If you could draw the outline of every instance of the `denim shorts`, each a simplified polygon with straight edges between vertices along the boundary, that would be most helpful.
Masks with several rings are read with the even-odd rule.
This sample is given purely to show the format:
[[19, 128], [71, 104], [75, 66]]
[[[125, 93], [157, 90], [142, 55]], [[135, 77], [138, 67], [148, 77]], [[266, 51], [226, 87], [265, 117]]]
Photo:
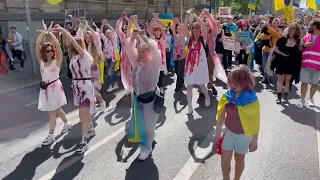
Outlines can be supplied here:
[[244, 134], [236, 134], [227, 129], [222, 143], [222, 149], [225, 150], [233, 150], [239, 154], [247, 154], [249, 150], [249, 145], [252, 139], [252, 137], [248, 137]]

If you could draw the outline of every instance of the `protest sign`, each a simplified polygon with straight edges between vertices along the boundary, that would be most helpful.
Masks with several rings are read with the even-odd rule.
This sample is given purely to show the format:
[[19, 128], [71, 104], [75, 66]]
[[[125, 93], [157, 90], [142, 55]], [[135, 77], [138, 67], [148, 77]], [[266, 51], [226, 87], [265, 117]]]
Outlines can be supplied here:
[[231, 37], [225, 37], [223, 40], [224, 49], [227, 50], [235, 51], [236, 50], [236, 46], [235, 39]]
[[231, 16], [231, 7], [220, 7], [219, 10], [218, 16], [221, 17], [226, 17]]

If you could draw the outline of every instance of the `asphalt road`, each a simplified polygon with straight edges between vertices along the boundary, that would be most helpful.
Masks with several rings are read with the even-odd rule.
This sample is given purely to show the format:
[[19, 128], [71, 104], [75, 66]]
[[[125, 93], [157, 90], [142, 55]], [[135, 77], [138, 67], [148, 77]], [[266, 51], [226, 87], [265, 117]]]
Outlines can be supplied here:
[[[77, 144], [81, 139], [81, 126], [79, 122], [77, 109], [72, 105], [72, 98], [70, 84], [68, 80], [63, 81], [65, 91], [68, 97], [68, 104], [63, 108], [66, 112], [68, 118], [74, 125], [70, 133], [59, 135], [62, 125], [61, 121], [58, 122], [56, 133], [58, 137], [56, 142], [50, 147], [41, 147], [40, 143], [48, 133], [48, 115], [37, 110], [37, 104], [39, 88], [34, 87], [6, 94], [0, 96], [0, 179], [9, 180], [51, 179], [62, 180], [80, 179], [89, 180], [188, 180], [221, 180], [220, 156], [215, 154], [215, 147], [212, 143], [215, 126], [215, 120], [217, 101], [226, 87], [217, 81], [217, 87], [219, 94], [217, 98], [211, 95], [211, 104], [210, 108], [205, 108], [203, 102], [197, 103], [198, 92], [194, 88], [194, 99], [193, 105], [195, 109], [193, 116], [186, 116], [187, 109], [186, 92], [174, 93], [175, 77], [167, 76], [165, 81], [167, 85], [165, 104], [165, 112], [159, 115], [158, 125], [155, 148], [151, 158], [141, 163], [136, 159], [139, 154], [138, 144], [128, 143], [125, 133], [127, 123], [130, 118], [130, 98], [125, 96], [124, 89], [110, 94], [104, 93], [103, 96], [112, 108], [108, 111], [97, 115], [94, 120], [97, 135], [90, 142], [90, 149], [82, 156], [73, 154]], [[276, 98], [272, 87], [257, 83], [256, 87], [261, 105], [261, 127], [258, 151], [247, 155], [246, 164], [243, 180], [320, 180], [319, 153], [320, 108], [311, 108], [301, 109], [295, 108], [299, 97], [297, 94], [298, 90], [295, 86], [289, 96], [290, 100], [288, 105], [279, 105], [275, 103]], [[315, 98], [320, 103], [319, 91]], [[258, 83], [262, 77], [256, 77]]]

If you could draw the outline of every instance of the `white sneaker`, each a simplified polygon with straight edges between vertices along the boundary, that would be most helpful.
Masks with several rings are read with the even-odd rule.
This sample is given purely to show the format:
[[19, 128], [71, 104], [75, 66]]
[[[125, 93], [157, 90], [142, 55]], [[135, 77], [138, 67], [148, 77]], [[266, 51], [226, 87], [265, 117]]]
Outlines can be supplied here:
[[88, 138], [96, 136], [95, 130], [92, 126], [92, 128], [89, 128], [88, 133]]
[[128, 90], [125, 95], [128, 96], [132, 95], [131, 94], [130, 90], [129, 92]]
[[313, 99], [309, 99], [307, 102], [307, 105], [310, 107], [315, 107], [315, 103], [314, 103]]
[[101, 111], [105, 111], [106, 109], [106, 105], [105, 101], [100, 101], [99, 106], [100, 104], [100, 109]]
[[139, 161], [140, 159], [142, 161], [147, 159], [150, 155], [152, 151], [152, 149], [142, 147], [140, 148], [141, 150], [139, 157]]
[[78, 149], [76, 151], [77, 154], [81, 154], [85, 153], [88, 149], [89, 148], [87, 142], [86, 141], [82, 141], [79, 145]]
[[301, 100], [297, 106], [297, 107], [301, 109], [304, 108], [305, 105], [305, 101], [303, 100]]
[[191, 115], [193, 113], [193, 109], [192, 105], [188, 105], [188, 113], [186, 114]]
[[42, 143], [42, 145], [46, 146], [52, 144], [55, 140], [55, 139], [54, 135], [50, 135], [50, 133]]
[[61, 133], [65, 133], [69, 131], [70, 130], [72, 126], [67, 123], [65, 123], [61, 132]]
[[167, 74], [168, 76], [168, 72], [164, 72], [165, 77]]
[[210, 98], [208, 97], [209, 98], [205, 98], [205, 107], [209, 107], [210, 105]]

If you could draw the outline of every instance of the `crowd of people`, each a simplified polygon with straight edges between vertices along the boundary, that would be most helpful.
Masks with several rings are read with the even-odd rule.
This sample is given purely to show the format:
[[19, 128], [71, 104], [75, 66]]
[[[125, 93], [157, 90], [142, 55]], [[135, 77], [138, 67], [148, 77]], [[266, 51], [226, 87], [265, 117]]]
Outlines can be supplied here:
[[[249, 152], [254, 152], [257, 148], [260, 119], [260, 112], [259, 101], [254, 90], [255, 80], [253, 73], [255, 60], [264, 78], [263, 83], [269, 85], [274, 72], [277, 76], [277, 84], [276, 88], [277, 96], [276, 103], [282, 103], [288, 100], [290, 88], [293, 83], [301, 81], [301, 100], [298, 105], [299, 109], [304, 107], [308, 85], [311, 84], [308, 106], [315, 106], [313, 98], [319, 82], [320, 74], [320, 22], [316, 19], [305, 22], [303, 18], [298, 17], [288, 25], [285, 19], [266, 16], [244, 18], [240, 17], [215, 18], [206, 10], [197, 17], [194, 7], [187, 11], [183, 23], [176, 17], [171, 26], [166, 27], [155, 12], [151, 21], [141, 28], [138, 23], [138, 17], [134, 15], [128, 17], [124, 11], [113, 29], [106, 19], [101, 22], [100, 28], [94, 23], [89, 23], [84, 20], [80, 20], [77, 27], [64, 28], [59, 25], [44, 26], [40, 32], [36, 42], [36, 56], [40, 64], [41, 79], [38, 109], [49, 113], [49, 133], [42, 145], [51, 145], [55, 140], [54, 134], [56, 123], [56, 117], [59, 116], [64, 122], [62, 133], [68, 132], [71, 127], [62, 108], [67, 102], [59, 75], [60, 69], [65, 55], [67, 55], [72, 83], [74, 105], [79, 107], [79, 115], [82, 125], [82, 139], [75, 153], [82, 154], [88, 150], [88, 140], [96, 135], [91, 116], [99, 110], [104, 111], [107, 106], [100, 93], [105, 77], [107, 81], [107, 92], [112, 92], [118, 89], [119, 85], [116, 80], [115, 70], [120, 70], [122, 83], [128, 96], [132, 95], [132, 117], [128, 137], [130, 141], [141, 142], [139, 160], [146, 160], [152, 152], [152, 146], [155, 136], [157, 119], [166, 96], [163, 77], [170, 73], [176, 73], [176, 91], [183, 91], [186, 87], [188, 107], [187, 115], [192, 115], [193, 111], [192, 103], [194, 87], [198, 88], [199, 99], [204, 101], [206, 107], [210, 107], [209, 89], [215, 97], [218, 93], [214, 85], [216, 78], [228, 84], [229, 89], [223, 93], [218, 105], [217, 116], [217, 125], [215, 138], [221, 158], [221, 163], [224, 180], [230, 179], [231, 161], [233, 154], [235, 159], [235, 179], [240, 179], [244, 168], [244, 157]], [[238, 47], [235, 51], [224, 49], [224, 38], [233, 36]], [[244, 44], [238, 42], [237, 32], [248, 32], [249, 44]], [[7, 43], [3, 41], [0, 48], [1, 56], [8, 55], [12, 59]], [[227, 130], [221, 129], [224, 124]], [[233, 66], [233, 56], [236, 62]], [[6, 72], [3, 67], [0, 72]]]

